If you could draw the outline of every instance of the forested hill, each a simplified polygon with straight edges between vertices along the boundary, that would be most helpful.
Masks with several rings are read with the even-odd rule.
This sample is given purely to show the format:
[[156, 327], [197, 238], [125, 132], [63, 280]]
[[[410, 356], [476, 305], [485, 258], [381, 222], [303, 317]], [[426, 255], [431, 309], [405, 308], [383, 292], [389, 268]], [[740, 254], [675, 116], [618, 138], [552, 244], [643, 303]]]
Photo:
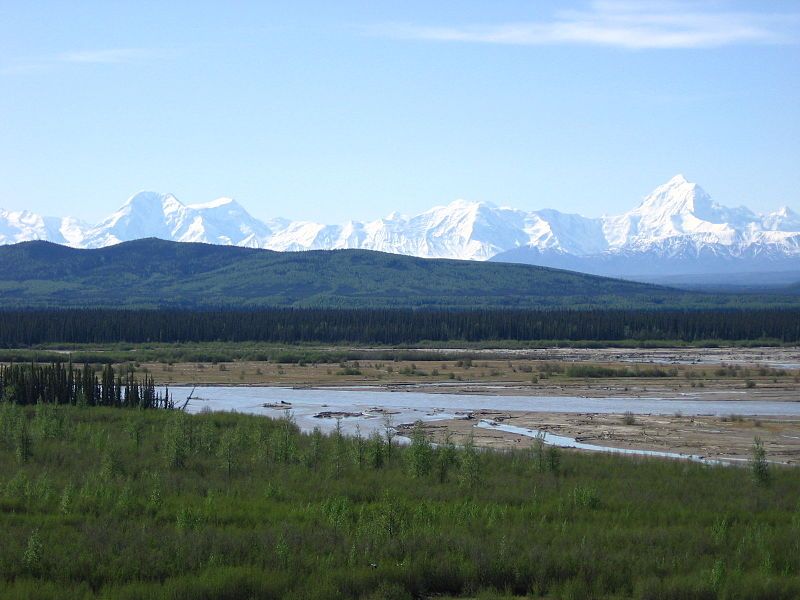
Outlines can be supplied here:
[[798, 305], [792, 296], [768, 298], [701, 294], [528, 265], [425, 259], [361, 250], [281, 252], [234, 247], [144, 239], [100, 249], [80, 250], [40, 241], [0, 247], [0, 308], [42, 307], [169, 307], [176, 308], [337, 307], [514, 308], [605, 308], [727, 307], [764, 304]]

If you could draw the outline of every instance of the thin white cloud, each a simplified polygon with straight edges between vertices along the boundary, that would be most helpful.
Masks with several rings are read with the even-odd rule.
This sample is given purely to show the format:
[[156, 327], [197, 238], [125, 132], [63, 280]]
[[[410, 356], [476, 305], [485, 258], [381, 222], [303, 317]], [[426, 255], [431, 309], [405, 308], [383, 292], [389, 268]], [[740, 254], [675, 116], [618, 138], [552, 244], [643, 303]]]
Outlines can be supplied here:
[[0, 68], [0, 73], [8, 74], [29, 72], [49, 69], [69, 64], [80, 65], [115, 65], [141, 63], [168, 58], [173, 55], [173, 51], [161, 49], [135, 48], [104, 48], [106, 49], [83, 50], [65, 52], [31, 59], [24, 59], [9, 63]]
[[497, 25], [480, 25], [460, 27], [438, 27], [401, 24], [394, 24], [371, 29], [373, 34], [404, 39], [415, 39], [446, 42], [466, 42], [517, 45], [546, 45], [569, 44], [595, 45], [633, 49], [709, 48], [739, 44], [769, 44], [793, 42], [797, 39], [797, 26], [800, 21], [799, 13], [783, 14], [718, 10], [718, 4], [660, 2], [595, 1], [583, 10], [559, 11], [546, 21], [508, 23]]
[[60, 53], [51, 59], [56, 62], [91, 64], [117, 64], [137, 62], [158, 58], [163, 54], [152, 49], [136, 48], [116, 48], [112, 49], [88, 50]]

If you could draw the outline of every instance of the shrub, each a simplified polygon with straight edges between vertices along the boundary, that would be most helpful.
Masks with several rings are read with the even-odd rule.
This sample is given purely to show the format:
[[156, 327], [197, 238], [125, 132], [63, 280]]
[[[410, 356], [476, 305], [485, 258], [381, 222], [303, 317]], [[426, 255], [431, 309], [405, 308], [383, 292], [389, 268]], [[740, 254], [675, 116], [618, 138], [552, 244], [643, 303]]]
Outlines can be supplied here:
[[480, 458], [477, 450], [474, 445], [472, 438], [469, 438], [463, 447], [460, 462], [458, 478], [459, 484], [462, 488], [471, 489], [477, 487], [481, 480], [481, 469]]
[[129, 415], [125, 422], [124, 429], [134, 443], [136, 448], [139, 449], [145, 424], [144, 418], [141, 414], [136, 413]]
[[239, 462], [241, 451], [244, 444], [244, 433], [237, 427], [228, 427], [222, 434], [220, 438], [217, 454], [222, 461], [223, 465], [226, 471], [229, 478]]
[[335, 373], [340, 376], [353, 376], [362, 375], [362, 371], [358, 368], [352, 367], [345, 367], [341, 369]]
[[15, 422], [13, 434], [14, 452], [18, 462], [26, 462], [31, 458], [33, 442], [29, 429], [27, 420], [24, 416]]
[[380, 469], [384, 466], [385, 458], [385, 443], [383, 438], [378, 431], [374, 431], [370, 438], [368, 453], [371, 466], [375, 469]]
[[578, 507], [593, 509], [600, 507], [600, 499], [595, 488], [583, 486], [579, 486], [574, 487], [571, 497], [574, 505]]
[[546, 457], [547, 469], [556, 476], [559, 473], [561, 461], [561, 452], [559, 448], [554, 445], [550, 445], [547, 449]]
[[448, 475], [451, 468], [456, 465], [457, 459], [455, 446], [452, 441], [452, 436], [448, 435], [444, 442], [436, 449], [435, 455], [436, 469], [438, 477], [440, 483], [445, 483], [448, 479]]
[[546, 451], [545, 444], [546, 434], [542, 431], [538, 431], [535, 437], [532, 448], [533, 457], [538, 471], [543, 473], [546, 469]]
[[26, 547], [22, 557], [22, 561], [24, 569], [31, 574], [35, 574], [39, 569], [42, 558], [43, 548], [38, 529], [34, 529], [28, 539]]
[[766, 453], [761, 439], [757, 435], [754, 439], [750, 464], [752, 474], [755, 482], [759, 485], [765, 486], [770, 484], [771, 479], [771, 475], [766, 457]]
[[179, 469], [184, 467], [188, 458], [190, 449], [188, 416], [181, 411], [177, 411], [164, 426], [163, 453], [166, 464], [170, 467]]
[[314, 427], [310, 437], [308, 449], [305, 456], [305, 461], [307, 466], [315, 471], [319, 467], [322, 461], [322, 433], [319, 427]]
[[418, 478], [429, 474], [433, 466], [433, 459], [434, 455], [432, 446], [422, 428], [422, 424], [419, 421], [415, 426], [412, 435], [412, 441], [409, 448], [408, 455], [408, 464], [411, 475]]

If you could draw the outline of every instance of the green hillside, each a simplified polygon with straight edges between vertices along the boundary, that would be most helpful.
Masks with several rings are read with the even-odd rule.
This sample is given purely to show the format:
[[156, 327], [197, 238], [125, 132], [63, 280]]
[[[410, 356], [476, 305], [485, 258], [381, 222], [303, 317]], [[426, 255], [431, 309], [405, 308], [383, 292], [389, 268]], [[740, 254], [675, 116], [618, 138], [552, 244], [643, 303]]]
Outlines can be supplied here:
[[[45, 242], [27, 242], [0, 248], [0, 307], [170, 307], [191, 308], [214, 307], [362, 307], [493, 308], [619, 307], [636, 308], [741, 306], [741, 297], [684, 292], [672, 289], [528, 265], [425, 259], [359, 250], [285, 252], [145, 239], [101, 249], [80, 250]], [[747, 296], [748, 306], [766, 303], [797, 304], [791, 296], [770, 298]]]

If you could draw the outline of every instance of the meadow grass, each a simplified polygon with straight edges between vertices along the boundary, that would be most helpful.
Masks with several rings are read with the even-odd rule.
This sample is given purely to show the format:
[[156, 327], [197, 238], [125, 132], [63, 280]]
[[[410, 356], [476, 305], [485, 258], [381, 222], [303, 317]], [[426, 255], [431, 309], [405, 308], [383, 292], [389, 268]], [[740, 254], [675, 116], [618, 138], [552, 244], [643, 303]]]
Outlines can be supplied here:
[[708, 466], [687, 462], [551, 451], [546, 448], [486, 453], [445, 444], [433, 449], [421, 436], [409, 447], [387, 446], [384, 437], [301, 434], [290, 420], [222, 413], [190, 415], [175, 411], [61, 407], [18, 407], [6, 403], [0, 406], [0, 598], [228, 598], [508, 598], [800, 598], [800, 470], [771, 467], [769, 479], [754, 478], [751, 469]]

